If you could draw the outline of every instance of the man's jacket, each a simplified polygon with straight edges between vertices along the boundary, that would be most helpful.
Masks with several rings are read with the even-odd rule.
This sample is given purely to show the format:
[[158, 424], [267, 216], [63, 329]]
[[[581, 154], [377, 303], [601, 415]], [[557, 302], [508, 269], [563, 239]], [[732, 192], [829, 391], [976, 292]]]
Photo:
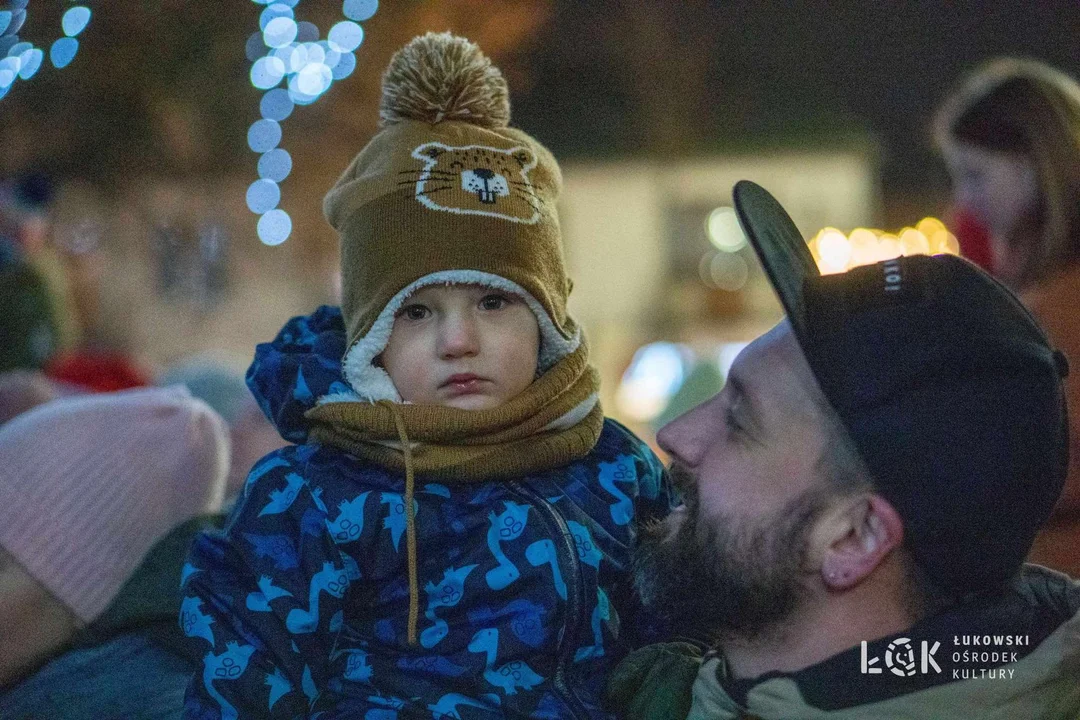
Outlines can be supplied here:
[[[723, 660], [718, 656], [702, 656], [689, 645], [663, 644], [640, 649], [625, 660], [612, 676], [609, 701], [625, 709], [628, 720], [751, 720], [860, 720], [868, 718], [887, 720], [1075, 720], [1080, 717], [1080, 583], [1038, 566], [1027, 566], [1006, 597], [973, 602], [922, 621], [903, 633], [868, 642], [865, 657], [861, 645], [796, 673], [771, 673], [753, 680], [726, 679]], [[933, 662], [923, 662], [923, 640]]]

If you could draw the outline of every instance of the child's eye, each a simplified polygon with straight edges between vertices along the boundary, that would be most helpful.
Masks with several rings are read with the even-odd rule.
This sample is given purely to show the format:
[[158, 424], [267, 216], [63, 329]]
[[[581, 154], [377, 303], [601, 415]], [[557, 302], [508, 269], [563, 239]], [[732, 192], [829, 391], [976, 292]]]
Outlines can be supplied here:
[[510, 303], [510, 299], [502, 295], [495, 294], [491, 294], [482, 298], [479, 304], [482, 309], [489, 310], [496, 310], [501, 309]]
[[403, 307], [398, 313], [398, 317], [403, 317], [409, 320], [421, 320], [427, 317], [430, 312], [426, 306], [418, 304], [414, 304]]

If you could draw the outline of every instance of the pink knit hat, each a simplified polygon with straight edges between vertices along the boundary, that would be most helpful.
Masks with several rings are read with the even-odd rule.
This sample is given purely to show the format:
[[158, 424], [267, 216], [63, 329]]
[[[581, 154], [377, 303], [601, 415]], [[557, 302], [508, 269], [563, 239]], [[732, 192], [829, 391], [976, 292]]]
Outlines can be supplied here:
[[0, 428], [0, 545], [82, 621], [89, 624], [101, 614], [156, 541], [182, 522], [198, 514], [220, 511], [228, 468], [229, 440], [222, 417], [180, 387], [139, 389], [107, 394], [58, 399], [21, 415]]

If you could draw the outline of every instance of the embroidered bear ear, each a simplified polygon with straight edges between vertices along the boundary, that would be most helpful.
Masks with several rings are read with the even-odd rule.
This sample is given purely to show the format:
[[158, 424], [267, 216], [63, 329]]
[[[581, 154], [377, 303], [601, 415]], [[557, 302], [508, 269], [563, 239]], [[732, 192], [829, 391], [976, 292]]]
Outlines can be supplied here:
[[508, 152], [521, 169], [530, 169], [536, 166], [537, 162], [537, 157], [533, 151], [524, 147], [516, 147]]
[[428, 33], [414, 39], [393, 55], [382, 81], [382, 98], [380, 108], [380, 128], [407, 120], [415, 120], [435, 124], [445, 120], [465, 122], [488, 128], [501, 128], [509, 125], [510, 113], [508, 87], [501, 73], [475, 44], [466, 39], [445, 33]]
[[435, 160], [450, 149], [441, 143], [435, 142], [429, 142], [415, 148], [411, 153], [414, 158], [424, 160], [428, 159]]

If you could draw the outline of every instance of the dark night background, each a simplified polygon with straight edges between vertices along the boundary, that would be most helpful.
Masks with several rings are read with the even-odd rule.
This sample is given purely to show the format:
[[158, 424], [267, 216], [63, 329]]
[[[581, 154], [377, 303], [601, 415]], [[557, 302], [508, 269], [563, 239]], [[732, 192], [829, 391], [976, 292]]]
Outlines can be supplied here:
[[1080, 72], [1080, 3], [1073, 0], [986, 3], [833, 1], [827, 2], [719, 2], [626, 3], [585, 1], [559, 2], [534, 54], [539, 82], [515, 107], [518, 122], [546, 138], [556, 152], [578, 154], [687, 153], [766, 146], [799, 147], [867, 140], [877, 147], [886, 202], [946, 190], [947, 179], [933, 154], [928, 123], [937, 104], [964, 73], [990, 57], [1003, 54], [1037, 57], [1076, 75]]
[[[559, 157], [669, 157], [783, 148], [857, 145], [872, 148], [880, 169], [886, 219], [908, 222], [912, 213], [939, 211], [946, 198], [947, 179], [931, 148], [928, 126], [934, 107], [963, 74], [990, 57], [1007, 54], [1039, 58], [1080, 75], [1080, 3], [1075, 0], [988, 3], [831, 1], [827, 2], [751, 2], [624, 0], [386, 0], [366, 24], [356, 72], [313, 106], [301, 109], [289, 120], [285, 139], [298, 162], [289, 183], [309, 183], [324, 190], [374, 128], [379, 76], [391, 52], [420, 31], [450, 29], [475, 39], [501, 65], [511, 84], [515, 122], [551, 146]], [[182, 175], [225, 173], [254, 166], [244, 141], [247, 125], [257, 117], [258, 93], [249, 84], [244, 43], [256, 28], [260, 6], [247, 1], [128, 0], [123, 3], [91, 3], [95, 13], [76, 61], [64, 71], [44, 70], [0, 101], [0, 173], [39, 167], [63, 176], [83, 176], [108, 189], [129, 181], [137, 173]], [[58, 4], [32, 0], [23, 36], [46, 39], [64, 9]], [[340, 18], [338, 1], [302, 0], [295, 13], [326, 28]]]

